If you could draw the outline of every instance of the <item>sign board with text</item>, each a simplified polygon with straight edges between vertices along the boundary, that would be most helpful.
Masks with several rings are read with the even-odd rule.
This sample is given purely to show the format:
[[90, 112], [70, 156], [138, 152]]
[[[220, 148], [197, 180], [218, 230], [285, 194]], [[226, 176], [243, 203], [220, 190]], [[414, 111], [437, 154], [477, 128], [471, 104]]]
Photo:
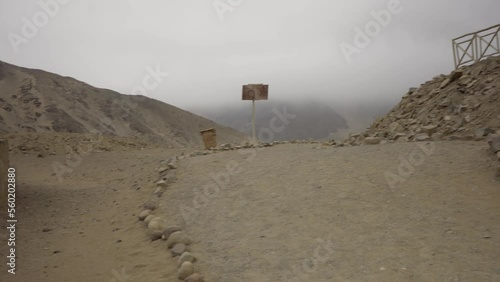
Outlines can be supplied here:
[[243, 88], [242, 100], [268, 100], [268, 85], [260, 84], [250, 84], [248, 85], [244, 85]]

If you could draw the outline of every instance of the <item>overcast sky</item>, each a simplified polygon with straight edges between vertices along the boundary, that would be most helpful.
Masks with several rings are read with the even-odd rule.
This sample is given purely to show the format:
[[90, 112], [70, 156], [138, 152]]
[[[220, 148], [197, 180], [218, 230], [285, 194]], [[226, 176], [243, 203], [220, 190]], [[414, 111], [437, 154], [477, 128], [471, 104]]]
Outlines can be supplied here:
[[[385, 23], [367, 45], [360, 49], [347, 60], [341, 48], [343, 43], [355, 47], [356, 27], [362, 30], [374, 20], [373, 11], [387, 10], [391, 0], [184, 0], [62, 0], [54, 7], [55, 0], [0, 0], [0, 60], [25, 67], [36, 68], [76, 78], [95, 86], [130, 94], [142, 86], [148, 67], [170, 73], [168, 77], [160, 77], [157, 87], [154, 80], [148, 80], [148, 96], [185, 108], [195, 105], [214, 105], [241, 101], [241, 85], [251, 83], [265, 83], [270, 85], [270, 99], [290, 99], [298, 97], [311, 97], [328, 101], [397, 101], [409, 87], [418, 85], [440, 73], [449, 73], [453, 68], [451, 38], [500, 23], [500, 0], [401, 0], [397, 9], [392, 6], [391, 19]], [[44, 9], [41, 3], [53, 3]], [[49, 10], [50, 16], [44, 17], [45, 10]], [[27, 27], [32, 24], [39, 30]]]

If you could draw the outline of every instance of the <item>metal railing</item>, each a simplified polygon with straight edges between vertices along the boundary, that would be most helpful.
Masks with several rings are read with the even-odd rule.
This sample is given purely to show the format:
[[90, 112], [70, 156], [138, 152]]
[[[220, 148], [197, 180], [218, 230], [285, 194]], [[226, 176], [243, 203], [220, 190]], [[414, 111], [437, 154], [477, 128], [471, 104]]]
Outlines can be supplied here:
[[452, 43], [453, 45], [453, 51], [455, 66], [457, 68], [472, 63], [476, 63], [484, 58], [500, 54], [500, 41], [499, 37], [500, 29], [500, 24], [476, 32], [467, 34], [457, 38], [453, 39]]

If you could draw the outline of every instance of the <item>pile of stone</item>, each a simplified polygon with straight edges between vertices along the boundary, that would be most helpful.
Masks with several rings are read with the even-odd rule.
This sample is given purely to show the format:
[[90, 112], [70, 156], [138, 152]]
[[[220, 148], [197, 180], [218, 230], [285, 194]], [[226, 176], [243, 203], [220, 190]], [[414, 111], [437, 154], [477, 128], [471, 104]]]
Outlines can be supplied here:
[[337, 146], [348, 146], [378, 144], [384, 141], [391, 142], [458, 140], [484, 140], [491, 134], [500, 134], [500, 56], [489, 58], [476, 64], [458, 69], [447, 75], [440, 75], [416, 88], [412, 88], [402, 97], [402, 101], [384, 117], [376, 121], [363, 134], [354, 134]]
[[142, 205], [143, 210], [138, 214], [138, 219], [144, 222], [147, 228], [147, 233], [152, 241], [160, 240], [164, 240], [173, 258], [178, 256], [178, 279], [187, 282], [205, 282], [204, 277], [195, 272], [194, 264], [197, 258], [190, 252], [190, 246], [193, 242], [182, 229], [179, 225], [169, 225], [165, 219], [155, 213], [159, 207], [159, 201], [163, 194], [170, 185], [176, 181], [176, 177], [177, 161], [183, 159], [185, 156], [177, 156], [161, 163], [157, 170], [159, 174], [159, 178], [156, 182], [157, 187], [151, 198]]

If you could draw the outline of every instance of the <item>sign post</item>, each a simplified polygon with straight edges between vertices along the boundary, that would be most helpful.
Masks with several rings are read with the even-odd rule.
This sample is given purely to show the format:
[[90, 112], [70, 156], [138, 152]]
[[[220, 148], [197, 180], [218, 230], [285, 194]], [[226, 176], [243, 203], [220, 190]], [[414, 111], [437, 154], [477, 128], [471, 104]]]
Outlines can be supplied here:
[[260, 84], [251, 84], [247, 85], [244, 85], [243, 88], [242, 100], [251, 100], [252, 102], [252, 134], [253, 144], [257, 144], [256, 134], [255, 115], [255, 101], [258, 100], [268, 100], [268, 85]]

